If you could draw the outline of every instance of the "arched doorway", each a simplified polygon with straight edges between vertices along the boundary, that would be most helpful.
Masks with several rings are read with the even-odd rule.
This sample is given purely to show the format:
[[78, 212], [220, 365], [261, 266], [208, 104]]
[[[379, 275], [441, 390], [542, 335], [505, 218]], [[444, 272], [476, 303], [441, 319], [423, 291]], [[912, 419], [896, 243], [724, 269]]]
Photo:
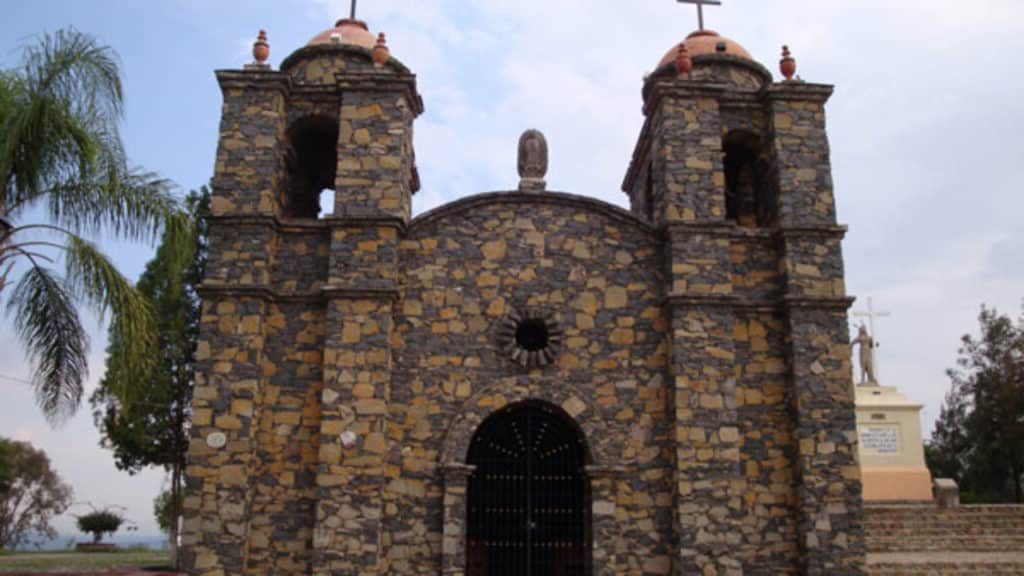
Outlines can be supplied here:
[[575, 423], [559, 409], [546, 403], [526, 402], [514, 405], [492, 415], [479, 426], [470, 444], [467, 463], [476, 468], [468, 480], [466, 546], [467, 576], [588, 576], [590, 572], [590, 501], [588, 480], [584, 472], [587, 456], [584, 440]]

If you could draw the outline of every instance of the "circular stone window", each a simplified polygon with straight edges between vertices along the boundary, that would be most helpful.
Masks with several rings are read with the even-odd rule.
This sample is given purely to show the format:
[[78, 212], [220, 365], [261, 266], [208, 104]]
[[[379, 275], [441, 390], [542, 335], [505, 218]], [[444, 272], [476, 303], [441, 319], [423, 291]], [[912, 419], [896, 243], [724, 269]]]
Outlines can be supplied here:
[[528, 308], [521, 311], [514, 311], [504, 318], [499, 329], [500, 344], [511, 359], [525, 367], [541, 367], [551, 364], [557, 355], [561, 342], [562, 333], [554, 316], [534, 308]]

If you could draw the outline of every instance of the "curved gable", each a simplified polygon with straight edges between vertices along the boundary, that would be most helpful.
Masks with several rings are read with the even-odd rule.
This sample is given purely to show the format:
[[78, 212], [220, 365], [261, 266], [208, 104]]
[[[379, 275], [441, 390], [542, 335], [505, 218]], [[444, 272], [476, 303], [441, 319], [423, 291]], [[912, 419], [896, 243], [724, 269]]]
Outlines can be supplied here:
[[420, 234], [451, 219], [457, 219], [466, 214], [481, 209], [489, 209], [501, 205], [514, 209], [540, 205], [559, 206], [583, 213], [589, 213], [606, 218], [611, 222], [633, 229], [654, 239], [656, 229], [647, 222], [621, 207], [589, 197], [559, 192], [528, 193], [512, 192], [493, 192], [480, 194], [454, 201], [424, 213], [412, 220], [408, 227], [409, 237]]

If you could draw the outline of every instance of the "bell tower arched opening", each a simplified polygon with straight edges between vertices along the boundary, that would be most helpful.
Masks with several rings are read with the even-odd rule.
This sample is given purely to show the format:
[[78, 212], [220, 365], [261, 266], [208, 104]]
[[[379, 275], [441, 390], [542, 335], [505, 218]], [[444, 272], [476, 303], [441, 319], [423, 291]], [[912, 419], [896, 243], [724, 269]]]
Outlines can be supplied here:
[[492, 415], [479, 426], [470, 444], [467, 464], [475, 468], [468, 480], [466, 539], [466, 576], [589, 576], [591, 572], [590, 552], [591, 548], [590, 487], [584, 468], [588, 460], [585, 441], [579, 428], [561, 409], [547, 403], [528, 401], [508, 407]]
[[317, 218], [321, 211], [321, 198], [333, 197], [337, 173], [339, 128], [337, 118], [325, 115], [315, 115], [302, 118], [292, 123], [287, 132], [288, 145], [286, 158], [287, 176], [286, 191], [283, 200], [284, 216], [296, 218]]
[[762, 151], [762, 141], [755, 133], [739, 130], [735, 130], [728, 133], [723, 141], [724, 158], [723, 162], [726, 184], [726, 218], [744, 227], [757, 227], [770, 225], [774, 217], [774, 202], [768, 180], [767, 162]]

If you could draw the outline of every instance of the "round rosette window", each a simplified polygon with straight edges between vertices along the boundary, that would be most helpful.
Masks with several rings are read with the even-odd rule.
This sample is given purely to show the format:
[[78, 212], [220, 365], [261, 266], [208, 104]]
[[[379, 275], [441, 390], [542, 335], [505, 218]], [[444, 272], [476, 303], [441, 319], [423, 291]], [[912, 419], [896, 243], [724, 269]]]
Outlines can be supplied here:
[[527, 308], [512, 312], [502, 320], [499, 330], [499, 337], [501, 345], [510, 358], [524, 367], [542, 367], [551, 364], [558, 354], [562, 339], [562, 332], [555, 317], [551, 314], [535, 308]]

